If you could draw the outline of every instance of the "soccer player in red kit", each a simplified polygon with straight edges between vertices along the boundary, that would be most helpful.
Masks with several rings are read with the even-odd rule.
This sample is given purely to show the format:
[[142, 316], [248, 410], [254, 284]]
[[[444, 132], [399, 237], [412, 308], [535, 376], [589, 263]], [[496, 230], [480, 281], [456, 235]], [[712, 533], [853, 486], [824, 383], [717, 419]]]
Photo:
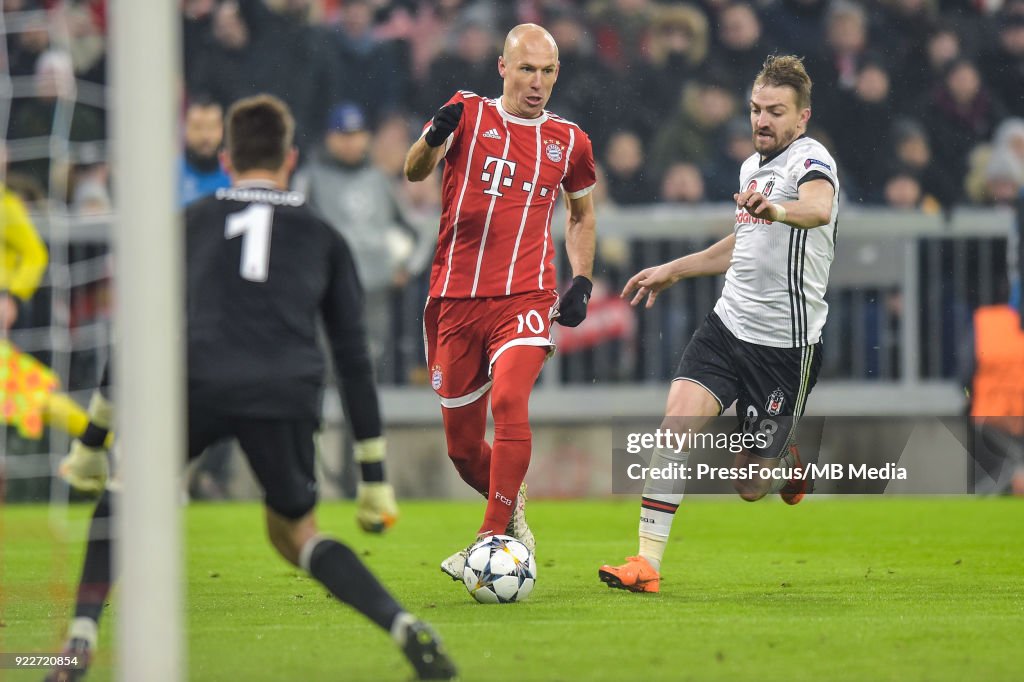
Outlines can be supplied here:
[[[409, 181], [426, 179], [443, 158], [443, 207], [424, 320], [427, 364], [433, 388], [440, 398], [448, 453], [463, 479], [487, 498], [486, 513], [477, 535], [512, 534], [533, 550], [536, 543], [525, 519], [525, 476], [531, 456], [531, 432], [528, 419], [529, 395], [546, 359], [553, 350], [550, 325], [553, 320], [573, 328], [583, 321], [591, 292], [596, 219], [591, 193], [596, 182], [591, 140], [578, 126], [545, 110], [559, 71], [558, 48], [550, 34], [540, 26], [525, 23], [510, 30], [497, 66], [504, 83], [501, 98], [491, 99], [460, 90], [438, 111], [408, 153], [405, 169]], [[573, 275], [572, 285], [559, 299], [550, 224], [559, 195], [564, 192], [567, 207], [566, 248]], [[467, 553], [464, 549], [442, 562], [442, 571], [461, 582]], [[488, 398], [494, 422], [494, 445], [485, 440]]]

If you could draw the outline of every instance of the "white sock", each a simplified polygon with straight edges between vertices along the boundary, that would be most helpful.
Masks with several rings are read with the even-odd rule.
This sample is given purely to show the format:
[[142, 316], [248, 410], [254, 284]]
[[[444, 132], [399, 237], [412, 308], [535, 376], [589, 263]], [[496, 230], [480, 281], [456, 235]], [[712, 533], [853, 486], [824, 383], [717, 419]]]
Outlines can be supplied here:
[[[777, 466], [784, 468], [791, 469], [795, 467], [796, 461], [791, 449], [787, 448], [785, 453], [779, 460]], [[780, 492], [789, 481], [788, 477], [781, 477], [777, 478], [773, 477], [770, 482], [768, 490], [768, 494]]]
[[98, 637], [98, 626], [96, 621], [90, 618], [84, 617], [78, 617], [73, 619], [69, 628], [68, 639], [82, 639], [89, 643], [90, 649], [94, 651], [97, 647]]
[[666, 547], [668, 538], [641, 533], [639, 536], [639, 555], [648, 561], [655, 570], [660, 572], [661, 563]]
[[[683, 498], [684, 481], [677, 478], [655, 478], [648, 477], [645, 482], [642, 498], [640, 520], [638, 532], [640, 540], [639, 555], [648, 560], [656, 570], [659, 570], [676, 511]], [[689, 453], [685, 451], [676, 453], [672, 450], [655, 449], [650, 464], [651, 469], [664, 469], [673, 468], [677, 472], [687, 465]]]
[[395, 617], [390, 630], [390, 635], [394, 642], [400, 647], [404, 647], [406, 640], [406, 631], [405, 626], [409, 624], [413, 623], [418, 619], [408, 612], [402, 611]]

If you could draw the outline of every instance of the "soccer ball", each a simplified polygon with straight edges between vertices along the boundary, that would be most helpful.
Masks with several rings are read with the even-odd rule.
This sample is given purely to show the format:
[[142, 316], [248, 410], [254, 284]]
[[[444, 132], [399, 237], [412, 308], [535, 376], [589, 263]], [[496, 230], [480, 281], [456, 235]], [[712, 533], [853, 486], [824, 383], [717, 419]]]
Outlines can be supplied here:
[[496, 535], [482, 539], [470, 548], [468, 557], [464, 570], [463, 581], [470, 594], [480, 603], [507, 603], [525, 600], [531, 593], [535, 583], [537, 572], [535, 558], [528, 548], [517, 539], [504, 535]]

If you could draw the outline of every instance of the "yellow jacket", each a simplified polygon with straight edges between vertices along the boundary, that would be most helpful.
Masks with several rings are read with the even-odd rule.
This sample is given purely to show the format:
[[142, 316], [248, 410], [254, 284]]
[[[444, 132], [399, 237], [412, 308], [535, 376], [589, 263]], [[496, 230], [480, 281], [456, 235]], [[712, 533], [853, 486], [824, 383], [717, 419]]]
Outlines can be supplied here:
[[0, 263], [0, 292], [9, 292], [23, 301], [29, 300], [36, 290], [48, 263], [48, 253], [46, 247], [38, 235], [21, 200], [5, 188], [0, 185], [0, 237], [3, 251]]

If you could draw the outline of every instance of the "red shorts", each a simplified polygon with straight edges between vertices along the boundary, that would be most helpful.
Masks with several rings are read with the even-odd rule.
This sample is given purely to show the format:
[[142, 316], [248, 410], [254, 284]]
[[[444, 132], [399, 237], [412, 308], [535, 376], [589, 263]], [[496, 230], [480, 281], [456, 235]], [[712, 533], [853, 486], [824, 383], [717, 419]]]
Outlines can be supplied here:
[[424, 339], [427, 364], [432, 387], [439, 396], [444, 407], [454, 408], [470, 404], [487, 393], [491, 385], [491, 368], [501, 353], [512, 346], [523, 345], [543, 347], [553, 351], [554, 344], [551, 338], [551, 315], [558, 299], [554, 292], [539, 290], [505, 297], [465, 299], [445, 298], [428, 298], [424, 313]]

